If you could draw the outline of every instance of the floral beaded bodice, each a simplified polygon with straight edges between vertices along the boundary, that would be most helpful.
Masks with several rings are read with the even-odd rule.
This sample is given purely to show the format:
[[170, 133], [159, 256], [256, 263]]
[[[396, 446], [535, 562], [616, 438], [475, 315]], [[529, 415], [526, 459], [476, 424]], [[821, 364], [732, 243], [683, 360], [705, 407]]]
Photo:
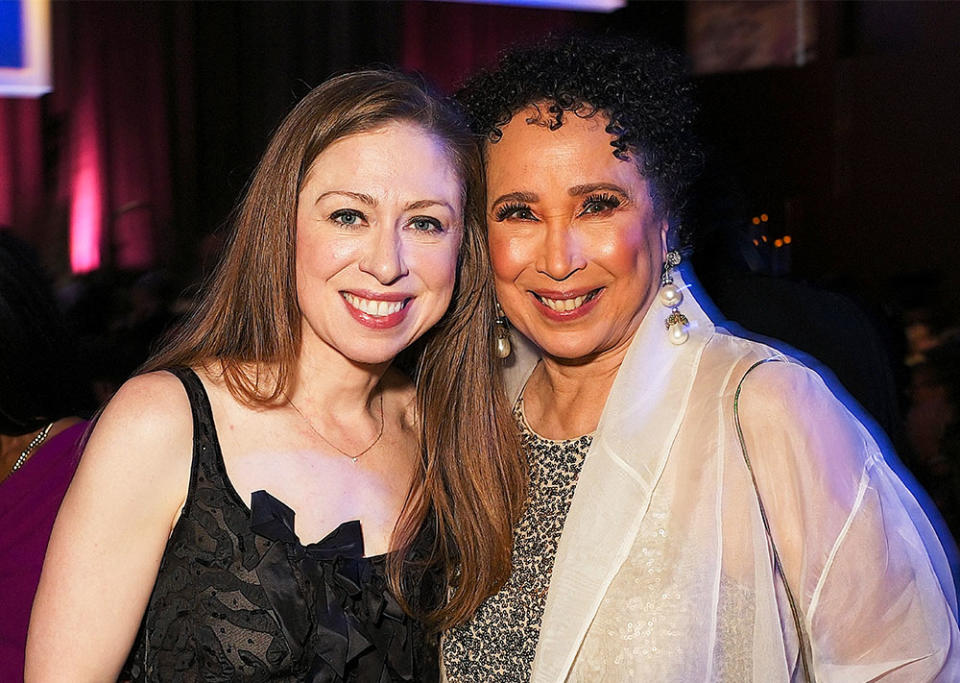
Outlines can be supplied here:
[[364, 557], [362, 532], [358, 521], [345, 522], [320, 542], [303, 545], [294, 532], [294, 511], [263, 490], [253, 494], [249, 510], [228, 480], [207, 397], [199, 378], [191, 370], [175, 369], [189, 396], [194, 420], [194, 453], [188, 493], [183, 511], [167, 544], [139, 634], [124, 671], [125, 681], [308, 681], [393, 683], [399, 681], [435, 681], [438, 673], [435, 648], [430, 646], [415, 621], [406, 616], [388, 589], [385, 571], [386, 556]]
[[446, 675], [451, 683], [476, 683], [489, 681], [526, 683], [529, 679], [540, 630], [540, 626], [559, 540], [586, 454], [592, 442], [592, 435], [559, 441], [546, 439], [533, 431], [525, 421], [521, 399], [515, 408], [514, 415], [520, 427], [523, 450], [528, 460], [530, 476], [527, 505], [514, 533], [512, 574], [501, 590], [484, 602], [470, 621], [447, 632], [443, 637], [442, 652]]

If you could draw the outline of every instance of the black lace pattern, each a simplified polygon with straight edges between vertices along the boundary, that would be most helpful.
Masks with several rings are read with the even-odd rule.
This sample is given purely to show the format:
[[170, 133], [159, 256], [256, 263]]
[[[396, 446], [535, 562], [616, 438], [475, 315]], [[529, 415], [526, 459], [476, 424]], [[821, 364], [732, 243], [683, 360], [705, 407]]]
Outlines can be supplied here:
[[345, 522], [320, 542], [302, 545], [294, 530], [294, 511], [264, 490], [253, 494], [249, 510], [228, 481], [206, 394], [193, 371], [176, 370], [190, 397], [195, 424], [193, 469], [185, 508], [168, 542], [140, 630], [124, 672], [124, 681], [310, 681], [316, 683], [397, 683], [401, 681], [435, 681], [438, 677], [435, 644], [426, 638], [416, 621], [405, 615], [389, 590], [386, 577], [386, 556], [364, 557], [362, 532], [358, 521]]

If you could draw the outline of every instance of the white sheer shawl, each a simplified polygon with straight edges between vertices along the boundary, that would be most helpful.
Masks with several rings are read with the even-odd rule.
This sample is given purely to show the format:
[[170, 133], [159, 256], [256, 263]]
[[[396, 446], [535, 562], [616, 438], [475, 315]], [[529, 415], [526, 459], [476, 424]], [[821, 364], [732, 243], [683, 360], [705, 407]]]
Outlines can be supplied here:
[[[687, 287], [681, 310], [691, 321], [691, 337], [682, 347], [669, 344], [664, 325], [665, 309], [651, 309], [638, 330], [608, 398], [561, 537], [531, 681], [789, 681], [795, 673], [798, 642], [789, 605], [773, 563], [754, 490], [733, 424], [733, 395], [745, 371], [758, 359], [780, 355], [776, 350], [716, 329]], [[786, 575], [811, 642], [814, 673], [819, 681], [960, 681], [955, 593], [942, 547], [915, 499], [885, 462], [873, 438], [812, 371], [795, 362], [777, 362], [759, 367], [744, 381], [739, 410], [744, 436]], [[521, 347], [507, 377], [515, 397], [535, 363], [535, 355]]]

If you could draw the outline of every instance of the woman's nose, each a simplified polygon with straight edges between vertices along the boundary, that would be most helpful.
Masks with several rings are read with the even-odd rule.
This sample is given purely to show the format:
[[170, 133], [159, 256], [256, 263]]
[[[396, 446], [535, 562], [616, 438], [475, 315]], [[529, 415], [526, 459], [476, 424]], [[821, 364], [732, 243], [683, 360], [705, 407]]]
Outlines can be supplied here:
[[537, 265], [538, 270], [556, 281], [563, 281], [579, 270], [585, 267], [586, 263], [579, 237], [569, 225], [555, 225], [547, 227]]
[[375, 232], [366, 246], [364, 254], [359, 263], [360, 270], [373, 276], [383, 285], [389, 285], [406, 275], [408, 271], [403, 256], [403, 247], [401, 236], [394, 229], [382, 229]]

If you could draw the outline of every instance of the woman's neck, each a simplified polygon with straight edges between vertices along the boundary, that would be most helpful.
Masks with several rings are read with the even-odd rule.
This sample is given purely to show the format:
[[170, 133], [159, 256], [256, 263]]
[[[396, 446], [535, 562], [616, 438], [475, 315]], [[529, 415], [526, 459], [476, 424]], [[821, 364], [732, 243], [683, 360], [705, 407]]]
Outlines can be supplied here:
[[528, 422], [539, 434], [552, 439], [568, 439], [592, 432], [596, 429], [608, 395], [630, 344], [588, 358], [572, 361], [545, 356], [530, 378], [523, 392], [524, 414]]
[[[23, 451], [40, 432], [41, 428], [23, 435], [13, 436], [0, 434], [0, 482], [12, 473], [11, 469]], [[76, 417], [68, 417], [53, 422], [42, 443], [38, 444], [28, 455], [31, 456], [60, 432], [81, 420]]]
[[37, 430], [27, 434], [14, 436], [0, 434], [0, 479], [5, 478], [23, 450], [37, 434]]
[[287, 397], [301, 410], [314, 414], [335, 412], [340, 420], [348, 421], [370, 413], [377, 396], [381, 379], [389, 366], [389, 362], [377, 364], [363, 364], [352, 361], [337, 352], [329, 353], [302, 353], [296, 364], [296, 371], [287, 390]]

